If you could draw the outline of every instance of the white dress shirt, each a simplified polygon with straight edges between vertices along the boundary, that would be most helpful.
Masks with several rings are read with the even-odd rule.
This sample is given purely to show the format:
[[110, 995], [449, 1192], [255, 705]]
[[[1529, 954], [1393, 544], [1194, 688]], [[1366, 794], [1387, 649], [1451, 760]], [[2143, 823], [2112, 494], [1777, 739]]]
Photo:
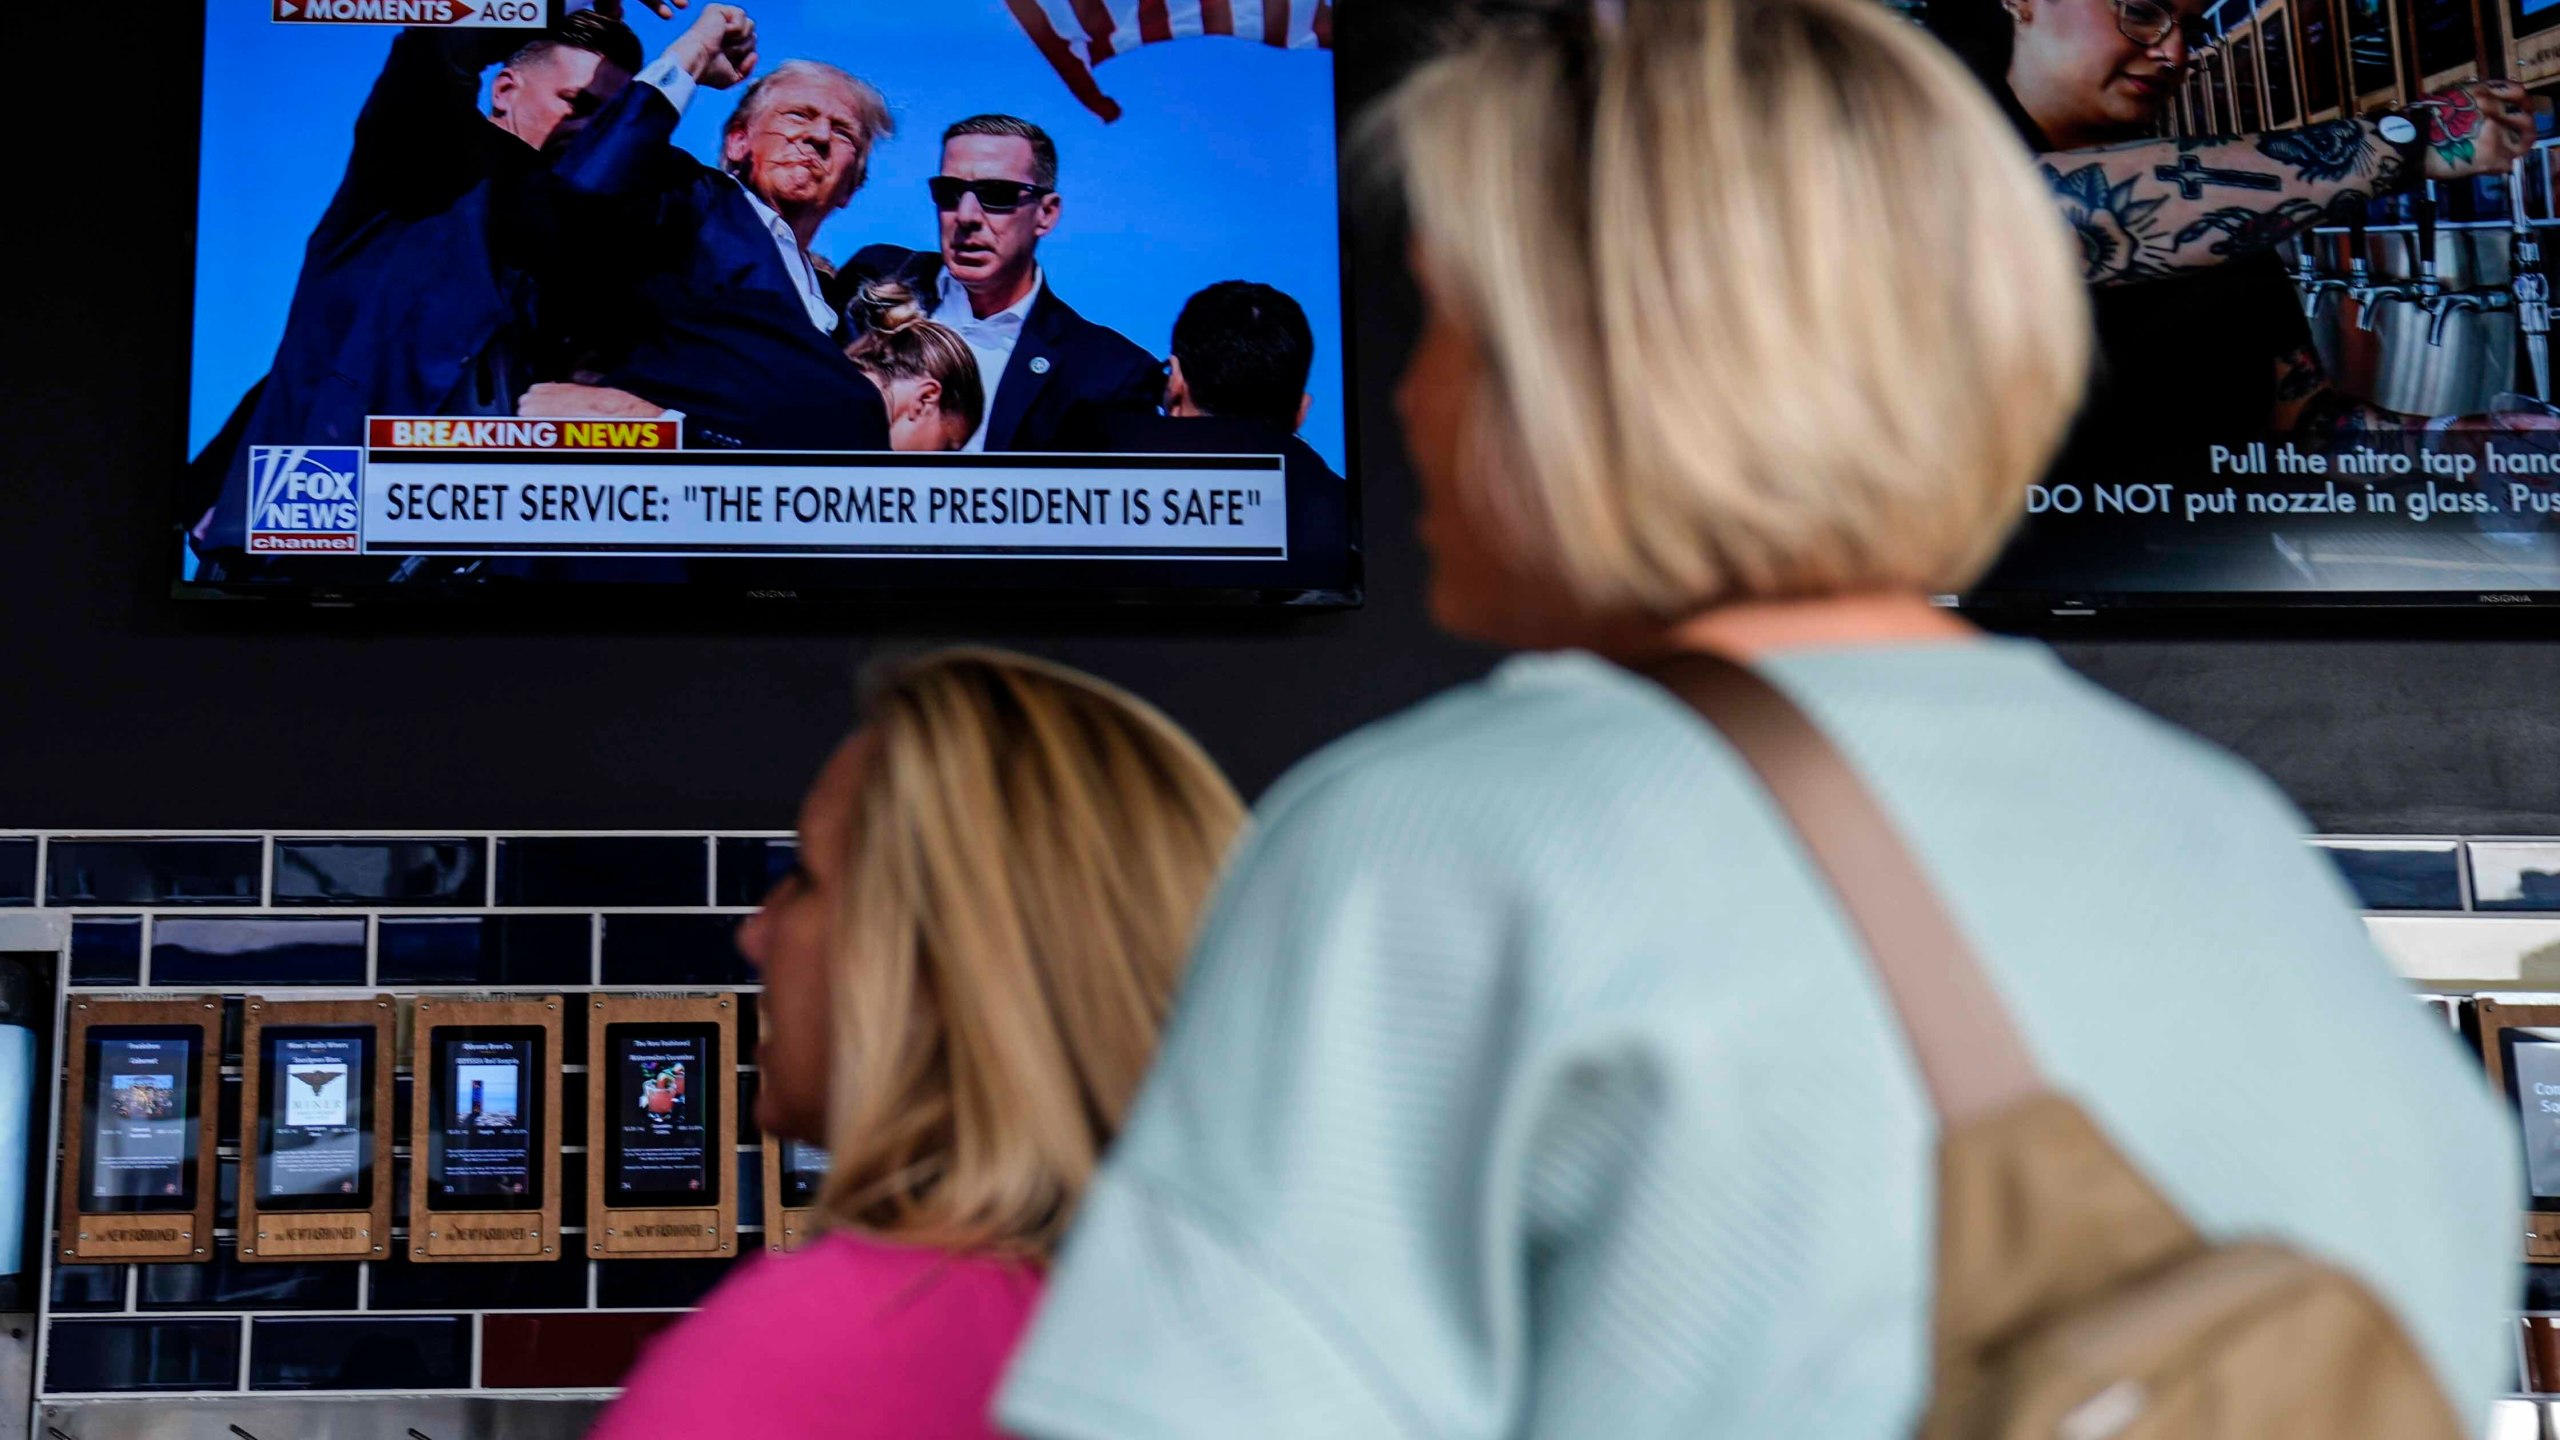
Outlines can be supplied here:
[[1030, 311], [1045, 285], [1045, 275], [1035, 269], [1034, 283], [1017, 303], [982, 319], [975, 316], [966, 290], [944, 269], [939, 276], [939, 300], [931, 318], [955, 331], [970, 348], [977, 363], [985, 400], [984, 417], [961, 450], [983, 453], [988, 425], [995, 411], [997, 393]]
[[[822, 333], [832, 335], [838, 322], [834, 309], [825, 298], [822, 281], [812, 260], [789, 223], [742, 182], [738, 182], [740, 190], [775, 243], [786, 272], [792, 277], [798, 296], [814, 326]], [[694, 77], [663, 55], [634, 78], [658, 90], [682, 116], [699, 85]]]

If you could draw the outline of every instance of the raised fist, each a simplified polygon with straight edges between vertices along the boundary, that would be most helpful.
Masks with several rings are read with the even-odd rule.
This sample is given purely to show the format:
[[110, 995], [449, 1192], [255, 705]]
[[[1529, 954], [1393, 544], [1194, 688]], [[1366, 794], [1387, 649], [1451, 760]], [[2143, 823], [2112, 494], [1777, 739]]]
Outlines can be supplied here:
[[740, 7], [728, 4], [709, 4], [667, 53], [705, 88], [726, 90], [751, 74], [757, 59], [754, 23]]

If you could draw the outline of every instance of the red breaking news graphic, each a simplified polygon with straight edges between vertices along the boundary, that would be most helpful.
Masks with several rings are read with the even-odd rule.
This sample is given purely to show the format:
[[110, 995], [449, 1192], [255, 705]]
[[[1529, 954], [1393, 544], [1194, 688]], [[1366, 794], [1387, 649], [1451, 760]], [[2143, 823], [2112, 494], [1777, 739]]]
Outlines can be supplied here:
[[368, 422], [368, 446], [375, 450], [598, 450], [643, 451], [674, 450], [681, 444], [681, 421], [668, 419], [614, 420], [401, 418], [371, 417]]

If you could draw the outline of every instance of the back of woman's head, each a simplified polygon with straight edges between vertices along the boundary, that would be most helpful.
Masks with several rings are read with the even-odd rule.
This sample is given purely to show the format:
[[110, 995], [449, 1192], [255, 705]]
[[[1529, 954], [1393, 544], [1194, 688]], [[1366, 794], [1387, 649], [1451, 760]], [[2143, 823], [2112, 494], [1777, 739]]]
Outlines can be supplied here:
[[845, 353], [880, 386], [901, 380], [933, 380], [940, 385], [940, 405], [964, 438], [978, 427], [985, 408], [985, 387], [973, 352], [956, 332], [932, 319], [912, 288], [899, 280], [876, 279], [863, 282], [845, 309], [854, 333]]
[[1869, 589], [1957, 590], [1979, 576], [2056, 445], [2084, 384], [2089, 342], [2085, 296], [2058, 212], [1992, 104], [1950, 55], [1874, 0], [1583, 0], [1484, 22], [1387, 99], [1376, 130], [1397, 165], [1431, 299], [1479, 338], [1488, 377], [1471, 410], [1467, 497], [1512, 566], [1592, 610], [1674, 617], [1726, 600], [1797, 598]]
[[890, 672], [871, 693], [861, 734], [869, 749], [852, 807], [832, 956], [833, 1031], [827, 1129], [832, 1167], [820, 1202], [838, 1221], [917, 1244], [1041, 1255], [1054, 1244], [1148, 1067], [1193, 932], [1243, 808], [1214, 763], [1169, 719], [1124, 692], [1072, 670], [1000, 651], [943, 651]]

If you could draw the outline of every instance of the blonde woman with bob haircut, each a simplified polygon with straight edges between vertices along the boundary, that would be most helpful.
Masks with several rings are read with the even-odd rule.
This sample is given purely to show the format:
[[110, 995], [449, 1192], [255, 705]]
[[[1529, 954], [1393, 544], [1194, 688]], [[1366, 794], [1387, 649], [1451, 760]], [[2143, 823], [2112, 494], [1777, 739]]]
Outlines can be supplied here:
[[1443, 627], [1539, 653], [1334, 746], [1274, 788], [1220, 888], [1155, 1071], [1092, 1190], [997, 1409], [1008, 1430], [1038, 1440], [1172, 1436], [1872, 1440], [1912, 1435], [1931, 1387], [1936, 1124], [1895, 1015], [1831, 890], [1741, 757], [1638, 665], [1693, 651], [1741, 662], [1787, 693], [1848, 755], [1952, 911], [2044, 1074], [2209, 1235], [2273, 1237], [2346, 1269], [2387, 1306], [2466, 1418], [2478, 1418], [2505, 1373], [2498, 1317], [2511, 1302], [2516, 1164], [2478, 1075], [2386, 970], [2290, 806], [2249, 769], [2080, 681], [2037, 645], [1982, 636], [1929, 598], [1967, 585], [1996, 551], [2079, 398], [2091, 339], [2074, 246], [1990, 100], [1934, 41], [1872, 0], [1632, 0], [1502, 8], [1404, 81], [1367, 135], [1399, 175], [1428, 315], [1398, 395]]
[[825, 1146], [832, 1162], [819, 1199], [827, 1232], [795, 1255], [752, 1260], [650, 1350], [596, 1434], [614, 1440], [659, 1436], [932, 1440], [993, 1435], [986, 1412], [997, 1377], [1040, 1292], [1045, 1266], [1146, 1071], [1203, 901], [1243, 811], [1218, 769], [1174, 723], [1122, 691], [1062, 666], [991, 650], [950, 650], [895, 668], [873, 689], [859, 726], [826, 764], [801, 809], [799, 864], [739, 933], [764, 982], [756, 1114], [769, 1144], [791, 1139]]

